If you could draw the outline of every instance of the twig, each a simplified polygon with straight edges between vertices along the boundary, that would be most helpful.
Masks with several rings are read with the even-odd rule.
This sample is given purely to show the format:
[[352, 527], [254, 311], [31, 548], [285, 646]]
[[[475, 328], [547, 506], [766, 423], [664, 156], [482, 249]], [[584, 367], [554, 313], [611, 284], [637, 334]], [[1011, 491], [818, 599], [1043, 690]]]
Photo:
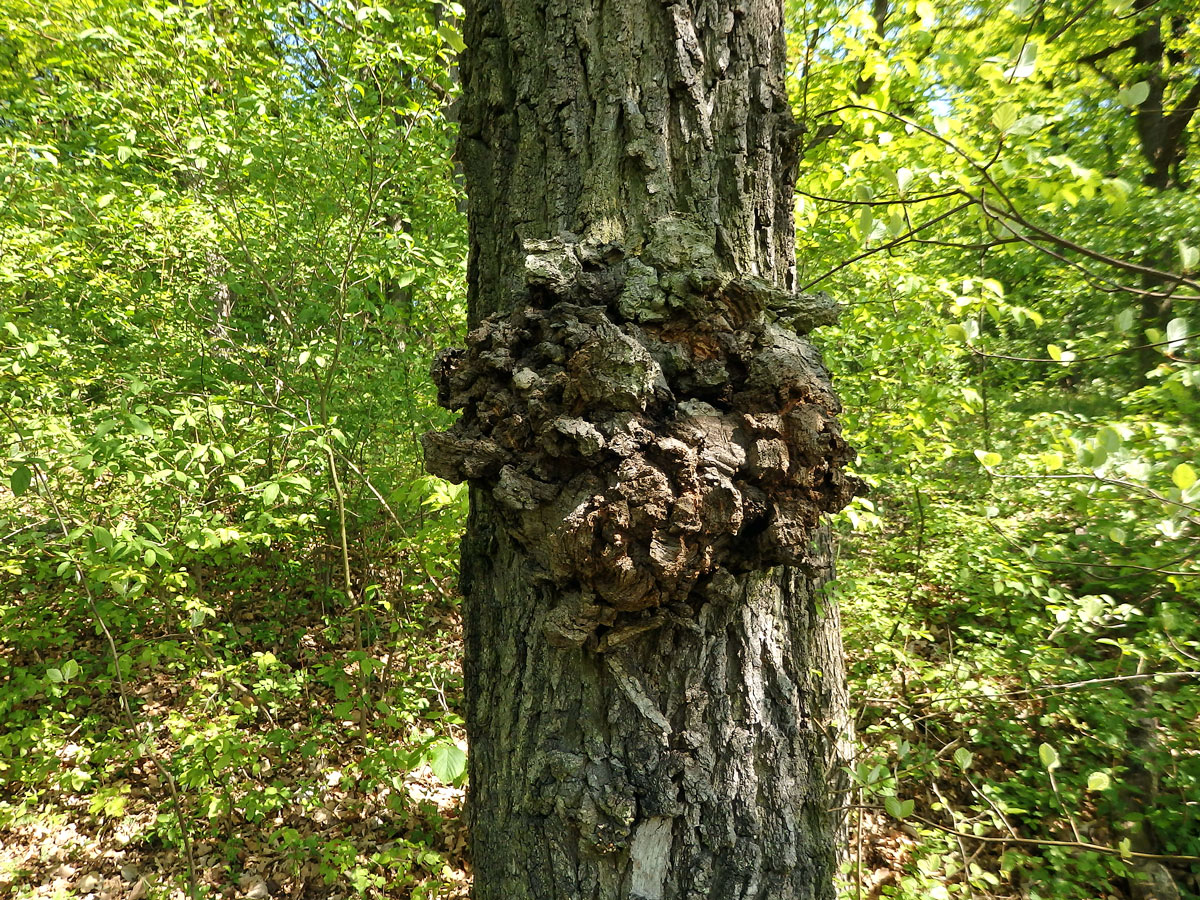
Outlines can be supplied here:
[[1084, 850], [1109, 855], [1174, 862], [1200, 862], [1200, 856], [1145, 853], [1081, 841], [1065, 841], [1046, 839], [1019, 838], [998, 836], [981, 836], [963, 832], [917, 815], [911, 815], [913, 819], [945, 833], [968, 839], [987, 843], [1014, 844], [1033, 846], [1048, 846]]
[[[1065, 683], [1045, 684], [1023, 689], [991, 693], [977, 692], [950, 694], [935, 692], [914, 695], [913, 699], [940, 702], [951, 700], [974, 699], [1002, 700], [1006, 698], [1028, 697], [1035, 698], [1045, 693], [1057, 691], [1077, 689], [1097, 685], [1158, 678], [1200, 677], [1200, 670], [1186, 670], [1182, 671], [1147, 673], [1105, 677]], [[863, 697], [862, 701], [880, 704], [896, 705], [895, 698]]]
[[[905, 818], [914, 820], [944, 833], [979, 842], [997, 844], [1013, 844], [1040, 847], [1057, 847], [1081, 850], [1122, 857], [1156, 860], [1173, 863], [1193, 863], [1200, 862], [1200, 856], [1176, 854], [1157, 854], [1141, 852], [1080, 841], [1065, 841], [1059, 840], [996, 836], [984, 836], [963, 832], [916, 814], [911, 814]], [[870, 811], [885, 812], [882, 807], [866, 805], [860, 808]]]
[[[1066, 365], [1083, 362], [1105, 360], [1133, 352], [1165, 346], [1192, 339], [1200, 336], [1200, 332], [1192, 332], [1180, 338], [1127, 347], [1107, 354], [1085, 357], [1075, 357], [1069, 360], [1048, 358], [1032, 358], [990, 353], [986, 352], [971, 344], [966, 345], [970, 352], [980, 357], [1010, 361], [1037, 363], [1057, 363], [1061, 365]], [[1179, 360], [1183, 362], [1196, 362], [1191, 360]]]

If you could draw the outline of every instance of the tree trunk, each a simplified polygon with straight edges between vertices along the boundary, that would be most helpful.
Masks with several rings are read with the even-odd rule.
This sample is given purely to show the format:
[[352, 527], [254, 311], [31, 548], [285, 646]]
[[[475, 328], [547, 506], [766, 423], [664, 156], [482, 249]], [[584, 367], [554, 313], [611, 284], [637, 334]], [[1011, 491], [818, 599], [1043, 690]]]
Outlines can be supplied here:
[[[1143, 174], [1143, 183], [1160, 193], [1180, 188], [1180, 170], [1188, 148], [1188, 129], [1200, 104], [1200, 79], [1193, 79], [1191, 69], [1182, 69], [1183, 56], [1180, 47], [1188, 27], [1187, 18], [1180, 16], [1172, 17], [1164, 35], [1163, 18], [1154, 8], [1156, 0], [1135, 0], [1134, 9], [1140, 15], [1150, 14], [1144, 19], [1144, 26], [1133, 38], [1132, 78], [1147, 85], [1148, 93], [1136, 110], [1135, 121], [1139, 147], [1147, 166]], [[1173, 289], [1165, 278], [1146, 275], [1141, 279], [1141, 288], [1147, 292], [1141, 298], [1140, 327], [1134, 335], [1140, 383], [1147, 383], [1149, 375], [1162, 360], [1159, 349], [1147, 345], [1146, 331], [1152, 329], [1163, 332], [1174, 315]], [[1141, 264], [1168, 271], [1175, 246], [1155, 247], [1153, 240], [1142, 255]], [[1167, 109], [1168, 92], [1177, 96], [1174, 109]], [[1170, 77], [1168, 65], [1184, 75]], [[1186, 93], [1182, 89], [1184, 80], [1192, 82]]]
[[801, 335], [834, 317], [827, 299], [794, 294], [793, 194], [796, 129], [784, 91], [785, 40], [779, 0], [475, 0], [468, 8], [459, 153], [469, 196], [470, 244], [468, 348], [441, 354], [435, 371], [441, 402], [464, 413], [452, 430], [425, 438], [427, 467], [438, 476], [471, 482], [471, 511], [463, 544], [471, 841], [476, 900], [831, 898], [838, 836], [837, 756], [846, 736], [846, 696], [836, 607], [820, 590], [832, 567], [823, 515], [845, 506], [855, 487], [841, 469], [852, 453], [839, 434], [837, 402], [817, 353]]

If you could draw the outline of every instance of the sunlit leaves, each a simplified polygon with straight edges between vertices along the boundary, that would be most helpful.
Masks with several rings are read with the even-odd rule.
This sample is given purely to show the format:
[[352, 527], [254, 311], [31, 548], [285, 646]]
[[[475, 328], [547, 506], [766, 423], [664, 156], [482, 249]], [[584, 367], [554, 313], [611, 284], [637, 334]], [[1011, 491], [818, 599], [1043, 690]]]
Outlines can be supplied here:
[[1184, 463], [1180, 463], [1173, 469], [1171, 478], [1176, 487], [1183, 491], [1189, 490], [1197, 481], [1197, 474], [1194, 468], [1190, 464]]
[[[1103, 3], [1084, 12], [1024, 1], [989, 5], [937, 4], [935, 31], [909, 3], [878, 38], [867, 24], [806, 12], [822, 29], [808, 79], [800, 63], [795, 90], [812, 137], [825, 110], [846, 104], [844, 85], [869, 71], [872, 83], [836, 120], [837, 134], [810, 146], [801, 172], [800, 269], [849, 304], [839, 331], [822, 337], [846, 402], [846, 428], [861, 448], [857, 469], [872, 476], [873, 528], [855, 506], [844, 529], [847, 593], [864, 646], [854, 665], [880, 694], [906, 706], [892, 679], [946, 698], [947, 729], [929, 751], [940, 763], [923, 770], [903, 746], [923, 741], [919, 731], [881, 711], [876, 731], [863, 737], [864, 754], [895, 746], [892, 771], [913, 773], [909, 796], [930, 797], [929, 815], [946, 824], [983, 806], [964, 774], [965, 750], [948, 767], [943, 750], [953, 736], [972, 748], [969, 779], [1005, 810], [1020, 808], [1025, 829], [1044, 837], [1068, 833], [1062, 807], [1103, 829], [1127, 791], [1118, 778], [1134, 692], [1105, 685], [1058, 693], [1030, 719], [1014, 717], [1006, 699], [983, 725], [981, 693], [1044, 684], [1126, 674], [1130, 658], [1145, 669], [1187, 667], [1198, 650], [1195, 622], [1180, 614], [1158, 623], [1155, 612], [1176, 596], [1180, 610], [1197, 601], [1194, 459], [1200, 368], [1195, 365], [1190, 276], [1200, 269], [1195, 160], [1186, 157], [1167, 192], [1148, 187], [1137, 119], [1158, 87], [1134, 63], [1130, 41], [1147, 20], [1125, 3]], [[1195, 691], [1173, 687], [1158, 772], [1194, 750]], [[1183, 66], [1160, 73], [1166, 110], [1183, 100], [1195, 74]], [[962, 877], [938, 860], [920, 868], [929, 880], [904, 888], [921, 897]], [[1166, 799], [1151, 815], [1168, 834], [1187, 813]], [[889, 228], [895, 208], [915, 227], [935, 223], [897, 245]], [[900, 634], [938, 649], [908, 656], [896, 648]], [[903, 777], [866, 786], [882, 795], [906, 795]], [[1181, 58], [1197, 51], [1194, 32], [1173, 34]], [[948, 810], [931, 801], [929, 781], [944, 787]], [[935, 622], [952, 623], [953, 641], [940, 640]], [[1158, 290], [1171, 299], [1170, 309], [1151, 310]], [[1051, 772], [1061, 788], [1062, 804], [1048, 785]], [[1080, 810], [1084, 790], [1098, 802]]]
[[992, 114], [992, 122], [998, 131], [1003, 132], [1009, 131], [1016, 123], [1018, 119], [1020, 111], [1017, 105], [1013, 103], [1005, 102], [996, 107]]
[[1048, 770], [1052, 770], [1060, 766], [1060, 758], [1058, 752], [1054, 746], [1048, 743], [1041, 743], [1038, 749], [1039, 758], [1043, 766]]
[[975, 450], [974, 455], [985, 468], [992, 468], [999, 465], [1003, 461], [1003, 457], [999, 454], [993, 451]]
[[1136, 108], [1146, 101], [1150, 93], [1150, 86], [1148, 82], [1144, 81], [1140, 81], [1127, 88], [1121, 90], [1118, 94], [1118, 100], [1124, 106], [1130, 108]]
[[1189, 334], [1188, 319], [1181, 317], [1175, 317], [1168, 322], [1165, 333], [1168, 350], [1173, 352], [1178, 350], [1183, 347]]
[[949, 340], [959, 343], [966, 343], [968, 339], [968, 335], [966, 329], [961, 325], [952, 323], [945, 326], [944, 330], [946, 335]]
[[445, 784], [461, 784], [465, 777], [467, 757], [464, 751], [454, 744], [447, 742], [439, 742], [430, 749], [428, 758], [430, 767], [437, 778]]
[[1026, 39], [1021, 41], [1016, 54], [1016, 60], [1012, 67], [1004, 71], [1004, 79], [1009, 80], [1030, 78], [1037, 69], [1038, 43], [1033, 40]]
[[1062, 454], [1057, 452], [1047, 452], [1039, 455], [1039, 459], [1045, 470], [1051, 472], [1059, 470], [1063, 467], [1064, 463]]
[[1177, 244], [1179, 255], [1181, 268], [1186, 273], [1190, 273], [1196, 270], [1200, 265], [1200, 248], [1192, 245], [1181, 239]]

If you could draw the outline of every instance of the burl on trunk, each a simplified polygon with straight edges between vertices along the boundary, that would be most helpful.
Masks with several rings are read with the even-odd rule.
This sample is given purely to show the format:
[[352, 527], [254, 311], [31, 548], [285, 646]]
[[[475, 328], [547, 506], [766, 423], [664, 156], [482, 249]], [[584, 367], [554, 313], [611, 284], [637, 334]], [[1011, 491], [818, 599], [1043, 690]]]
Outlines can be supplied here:
[[471, 484], [471, 510], [463, 551], [472, 854], [478, 900], [701, 900], [830, 898], [836, 856], [838, 748], [845, 738], [845, 693], [836, 607], [820, 591], [831, 570], [824, 516], [845, 506], [856, 487], [842, 467], [853, 456], [837, 425], [838, 402], [807, 332], [835, 317], [828, 298], [794, 293], [792, 201], [797, 133], [784, 91], [782, 10], [774, 0], [574, 0], [478, 0], [468, 7], [459, 154], [467, 182], [471, 243], [468, 346], [441, 354], [434, 370], [441, 403], [463, 414], [453, 429], [425, 437], [426, 464], [433, 474]]

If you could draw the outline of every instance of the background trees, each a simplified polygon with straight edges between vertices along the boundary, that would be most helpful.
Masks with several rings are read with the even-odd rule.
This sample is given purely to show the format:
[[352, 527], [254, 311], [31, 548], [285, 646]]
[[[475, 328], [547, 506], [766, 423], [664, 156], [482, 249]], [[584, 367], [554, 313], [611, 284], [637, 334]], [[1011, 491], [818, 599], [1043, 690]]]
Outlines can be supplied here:
[[[864, 788], [910, 771], [930, 773], [928, 818], [959, 832], [1020, 835], [1030, 813], [1071, 842], [1094, 835], [1152, 852], [1197, 854], [1191, 815], [1157, 791], [1195, 779], [1189, 719], [1196, 708], [1193, 681], [1141, 675], [1194, 669], [1193, 630], [1179, 615], [1194, 605], [1195, 366], [1192, 362], [1197, 223], [1189, 160], [1181, 155], [1165, 168], [1146, 138], [1171, 120], [1186, 134], [1194, 111], [1196, 25], [1183, 6], [1096, 5], [1068, 10], [1038, 4], [974, 7], [878, 4], [874, 8], [797, 8], [798, 93], [809, 112], [811, 147], [798, 201], [802, 235], [810, 236], [807, 277], [847, 298], [851, 308], [827, 348], [859, 430], [860, 468], [880, 489], [851, 512], [856, 535], [842, 547], [846, 594], [870, 616], [866, 631], [850, 626], [879, 706], [865, 702], [860, 725], [887, 737], [888, 754], [871, 754], [858, 774]], [[1078, 881], [1093, 878], [1114, 894], [1145, 889], [1126, 884], [1128, 860], [1061, 849], [1035, 853], [1008, 844], [1000, 861], [1037, 896], [1089, 895]], [[991, 874], [969, 869], [993, 849], [950, 834], [941, 860], [927, 854], [905, 889], [990, 891]], [[1170, 35], [1152, 54], [1146, 36]], [[1168, 863], [1178, 877], [1191, 863]], [[850, 97], [833, 85], [856, 84]]]
[[[446, 895], [461, 862], [453, 813], [430, 806], [461, 772], [451, 573], [462, 495], [419, 474], [415, 436], [442, 420], [424, 375], [433, 352], [462, 321], [464, 239], [449, 155], [458, 13], [454, 4], [29, 5], [9, 0], [1, 18], [0, 389], [5, 423], [0, 678], [0, 883], [25, 897], [55, 883], [86, 896], [87, 876], [180, 885], [187, 879], [180, 824], [192, 838], [197, 883], [223, 888]], [[1188, 139], [1193, 133], [1197, 30], [1190, 3], [790, 5], [793, 111], [805, 128], [797, 200], [799, 284], [832, 291], [846, 306], [839, 332], [819, 336], [842, 393], [859, 474], [875, 487], [838, 521], [840, 585], [859, 731], [849, 864], [863, 896], [1131, 896], [1129, 850], [1151, 845], [1181, 893], [1194, 892], [1196, 747], [1194, 675], [1196, 664], [1196, 285], [1198, 212]], [[117, 666], [95, 630], [97, 611], [112, 631], [138, 732], [131, 730], [113, 693]], [[1183, 125], [1164, 169], [1142, 137], [1172, 118]], [[177, 781], [183, 801], [177, 808], [154, 759]]]

